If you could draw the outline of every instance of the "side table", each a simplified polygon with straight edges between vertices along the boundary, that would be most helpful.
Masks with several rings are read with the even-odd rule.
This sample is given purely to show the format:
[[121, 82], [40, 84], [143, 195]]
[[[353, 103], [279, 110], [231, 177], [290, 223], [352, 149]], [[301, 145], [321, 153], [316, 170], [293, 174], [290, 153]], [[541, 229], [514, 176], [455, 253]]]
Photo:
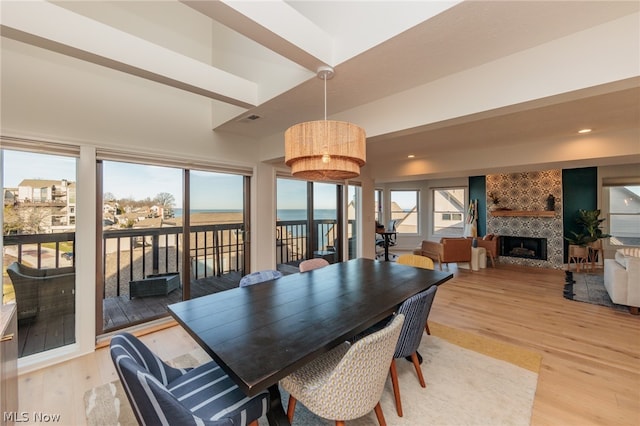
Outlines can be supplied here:
[[481, 268], [486, 268], [486, 249], [483, 247], [471, 247], [471, 271], [477, 271]]

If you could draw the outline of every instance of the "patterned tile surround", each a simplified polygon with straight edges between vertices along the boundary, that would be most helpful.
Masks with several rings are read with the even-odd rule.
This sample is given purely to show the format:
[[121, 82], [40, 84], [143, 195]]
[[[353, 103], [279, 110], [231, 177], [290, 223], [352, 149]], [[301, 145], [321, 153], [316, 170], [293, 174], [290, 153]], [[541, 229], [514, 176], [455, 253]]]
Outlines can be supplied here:
[[[563, 248], [564, 244], [563, 235], [562, 208], [562, 170], [549, 170], [544, 171], [493, 175], [486, 176], [486, 191], [499, 197], [499, 207], [514, 210], [546, 210], [547, 199], [550, 193], [555, 197], [555, 214], [554, 218], [540, 217], [494, 217], [487, 211], [487, 233], [512, 236], [543, 238], [547, 238], [547, 261], [512, 257], [499, 257], [502, 263], [559, 269], [563, 268]], [[490, 205], [489, 199], [486, 206]]]

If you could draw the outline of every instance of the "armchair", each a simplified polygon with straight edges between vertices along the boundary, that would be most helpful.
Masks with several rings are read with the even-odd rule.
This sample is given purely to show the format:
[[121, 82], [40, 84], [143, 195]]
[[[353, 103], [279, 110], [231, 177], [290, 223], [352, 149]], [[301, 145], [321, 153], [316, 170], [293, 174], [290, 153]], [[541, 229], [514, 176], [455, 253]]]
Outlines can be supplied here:
[[465, 238], [442, 238], [439, 243], [424, 240], [419, 247], [415, 249], [413, 253], [422, 256], [428, 257], [435, 261], [438, 261], [440, 270], [442, 270], [442, 264], [465, 262], [471, 262], [471, 250], [472, 240]]
[[478, 238], [477, 241], [478, 247], [481, 247], [485, 248], [487, 257], [491, 260], [491, 264], [495, 269], [495, 260], [499, 251], [499, 235], [488, 234], [483, 238]]
[[60, 315], [71, 314], [75, 312], [75, 269], [71, 267], [40, 269], [30, 268], [18, 262], [14, 262], [7, 267], [7, 272], [13, 284], [16, 299], [18, 320], [40, 317], [48, 317]]
[[445, 238], [441, 239], [442, 249], [441, 265], [442, 263], [449, 264], [447, 263], [470, 262], [471, 260], [471, 252], [472, 240], [465, 238]]

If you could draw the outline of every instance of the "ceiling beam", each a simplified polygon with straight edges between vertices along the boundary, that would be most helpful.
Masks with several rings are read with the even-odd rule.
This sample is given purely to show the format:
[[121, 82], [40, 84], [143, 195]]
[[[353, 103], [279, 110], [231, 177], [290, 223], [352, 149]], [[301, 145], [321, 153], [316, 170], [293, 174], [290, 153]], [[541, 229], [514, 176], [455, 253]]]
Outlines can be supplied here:
[[257, 104], [258, 96], [258, 87], [255, 83], [186, 56], [170, 50], [55, 5], [44, 1], [30, 1], [26, 2], [3, 2], [0, 18], [0, 32], [2, 36], [103, 66], [244, 108], [251, 108]]
[[286, 58], [314, 72], [322, 65], [335, 66], [333, 53], [334, 41], [332, 37], [310, 20], [283, 1], [277, 0], [262, 2], [215, 1], [181, 0], [181, 2]]

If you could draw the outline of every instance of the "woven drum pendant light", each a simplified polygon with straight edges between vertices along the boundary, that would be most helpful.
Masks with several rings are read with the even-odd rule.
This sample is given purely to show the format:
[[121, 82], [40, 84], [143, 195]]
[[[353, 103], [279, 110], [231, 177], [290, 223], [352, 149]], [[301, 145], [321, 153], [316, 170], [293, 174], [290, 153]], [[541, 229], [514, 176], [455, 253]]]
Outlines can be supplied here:
[[334, 180], [344, 180], [359, 176], [361, 167], [365, 164], [366, 152], [366, 134], [362, 128], [349, 122], [326, 120], [326, 81], [333, 77], [333, 69], [329, 67], [320, 67], [317, 76], [324, 80], [325, 114], [325, 120], [305, 122], [296, 124], [285, 131], [285, 164], [290, 167], [293, 176], [313, 181]]

